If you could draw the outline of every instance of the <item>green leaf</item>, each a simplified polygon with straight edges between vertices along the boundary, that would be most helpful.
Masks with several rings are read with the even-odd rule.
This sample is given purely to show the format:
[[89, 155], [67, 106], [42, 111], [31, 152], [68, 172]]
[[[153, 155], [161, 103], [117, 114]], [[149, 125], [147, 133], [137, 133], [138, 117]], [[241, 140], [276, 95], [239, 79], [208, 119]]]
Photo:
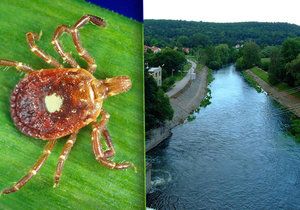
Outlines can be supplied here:
[[[107, 22], [107, 27], [103, 29], [90, 24], [80, 30], [81, 40], [84, 46], [95, 59], [98, 66], [95, 77], [100, 79], [122, 75], [127, 75], [131, 77], [133, 86], [130, 91], [107, 99], [104, 103], [104, 107], [111, 115], [108, 126], [116, 151], [115, 161], [120, 162], [125, 160], [133, 162], [137, 166], [138, 172], [136, 173], [131, 169], [123, 171], [111, 170], [104, 167], [97, 162], [92, 152], [91, 141], [91, 127], [87, 126], [80, 131], [78, 138], [65, 164], [59, 187], [53, 189], [53, 177], [58, 157], [67, 138], [62, 138], [58, 142], [49, 158], [36, 176], [18, 192], [0, 196], [0, 209], [143, 209], [145, 205], [144, 176], [144, 136], [143, 113], [142, 28], [142, 24], [80, 0], [24, 1], [16, 1], [2, 0], [0, 10], [1, 25], [0, 30], [0, 58], [20, 61], [30, 65], [35, 69], [52, 68], [31, 52], [26, 44], [25, 33], [30, 31], [38, 33], [42, 30], [43, 35], [37, 43], [43, 50], [62, 62], [62, 60], [54, 50], [51, 41], [55, 29], [60, 24], [73, 25], [83, 14], [92, 14], [104, 18]], [[46, 142], [41, 140], [28, 137], [21, 133], [14, 125], [10, 116], [9, 103], [10, 94], [17, 83], [24, 76], [12, 68], [7, 69], [0, 67], [0, 147], [1, 158], [0, 167], [0, 189], [9, 187], [27, 173], [42, 152]], [[73, 43], [68, 35], [63, 35], [64, 48], [72, 53], [82, 66], [87, 66], [77, 55]]]

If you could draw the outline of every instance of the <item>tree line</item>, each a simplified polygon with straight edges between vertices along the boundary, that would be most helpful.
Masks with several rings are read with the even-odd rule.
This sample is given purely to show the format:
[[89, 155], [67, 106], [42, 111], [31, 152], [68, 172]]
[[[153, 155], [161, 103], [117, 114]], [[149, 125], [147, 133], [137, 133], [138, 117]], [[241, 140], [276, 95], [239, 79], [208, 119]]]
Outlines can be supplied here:
[[236, 64], [237, 69], [241, 70], [248, 69], [257, 66], [264, 70], [268, 72], [268, 79], [271, 85], [275, 85], [279, 83], [285, 83], [292, 87], [299, 86], [300, 84], [300, 37], [286, 38], [281, 45], [261, 47], [254, 42], [246, 42], [245, 44], [238, 54], [238, 57], [235, 64]]
[[194, 48], [195, 47], [206, 47], [212, 45], [216, 45], [224, 43], [231, 46], [250, 40], [262, 46], [273, 45], [280, 45], [288, 37], [293, 37], [300, 36], [300, 26], [294, 24], [282, 23], [270, 23], [252, 22], [230, 23], [220, 23], [198, 22], [192, 21], [170, 20], [145, 20], [144, 22], [145, 44], [151, 46], [155, 45], [161, 47], [170, 47], [172, 48], [176, 46], [181, 47], [181, 46]]

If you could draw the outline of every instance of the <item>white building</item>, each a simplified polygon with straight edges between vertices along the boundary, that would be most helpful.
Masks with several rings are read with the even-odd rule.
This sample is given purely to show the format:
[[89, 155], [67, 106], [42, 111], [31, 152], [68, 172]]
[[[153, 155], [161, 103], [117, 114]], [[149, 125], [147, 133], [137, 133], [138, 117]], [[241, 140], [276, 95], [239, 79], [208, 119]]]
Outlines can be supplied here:
[[162, 69], [159, 65], [159, 67], [153, 67], [148, 70], [148, 72], [156, 81], [158, 86], [161, 86], [162, 84]]

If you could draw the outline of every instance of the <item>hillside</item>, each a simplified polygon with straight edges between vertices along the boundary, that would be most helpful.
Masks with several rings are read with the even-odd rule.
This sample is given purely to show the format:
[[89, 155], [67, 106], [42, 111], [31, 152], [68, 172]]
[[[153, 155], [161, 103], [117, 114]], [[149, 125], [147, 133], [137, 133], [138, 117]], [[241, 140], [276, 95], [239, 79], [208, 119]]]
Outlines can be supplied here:
[[[170, 20], [144, 20], [145, 36], [145, 44], [150, 45], [157, 45], [163, 47], [168, 45], [175, 46], [178, 42], [178, 38], [181, 36], [185, 36], [191, 38], [196, 34], [200, 35], [197, 39], [205, 44], [213, 44], [226, 43], [233, 45], [249, 40], [255, 41], [258, 45], [278, 45], [282, 43], [284, 39], [290, 36], [300, 36], [300, 26], [294, 24], [282, 23], [251, 22], [229, 23], [221, 23], [199, 22], [192, 21]], [[188, 47], [193, 47], [193, 43], [187, 42]]]

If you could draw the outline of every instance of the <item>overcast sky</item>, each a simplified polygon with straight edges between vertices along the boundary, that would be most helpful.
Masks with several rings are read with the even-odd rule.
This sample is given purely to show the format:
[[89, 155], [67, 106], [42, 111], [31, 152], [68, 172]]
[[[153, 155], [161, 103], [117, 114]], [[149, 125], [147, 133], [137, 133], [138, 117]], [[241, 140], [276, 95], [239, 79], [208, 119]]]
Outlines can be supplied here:
[[249, 21], [272, 22], [286, 22], [300, 25], [300, 0], [224, 0], [144, 0], [144, 19], [164, 19], [189, 20], [215, 22], [238, 22]]

